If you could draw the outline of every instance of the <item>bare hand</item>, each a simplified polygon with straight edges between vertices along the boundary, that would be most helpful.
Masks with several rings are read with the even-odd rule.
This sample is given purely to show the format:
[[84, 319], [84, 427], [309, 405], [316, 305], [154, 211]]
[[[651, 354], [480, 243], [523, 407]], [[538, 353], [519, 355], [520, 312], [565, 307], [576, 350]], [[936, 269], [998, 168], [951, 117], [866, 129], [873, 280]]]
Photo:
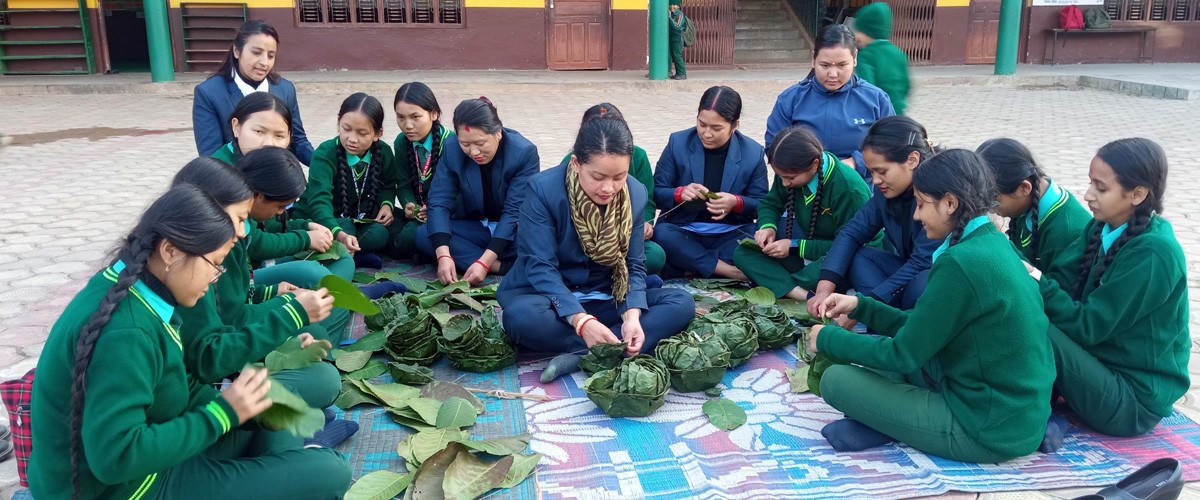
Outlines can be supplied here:
[[322, 253], [328, 251], [332, 245], [333, 239], [331, 231], [320, 224], [310, 223], [307, 233], [310, 240], [309, 248], [316, 252]]
[[351, 253], [357, 252], [361, 250], [357, 238], [344, 231], [337, 233], [336, 240], [344, 244]]
[[[458, 277], [455, 262], [450, 256], [448, 247], [439, 247], [437, 254], [437, 275], [440, 282], [446, 286], [458, 280]], [[444, 252], [440, 250], [445, 248]]]
[[383, 204], [380, 208], [375, 218], [375, 221], [384, 225], [385, 226], [390, 226], [394, 221], [393, 208], [389, 205]]
[[855, 310], [859, 302], [858, 296], [847, 295], [834, 293], [829, 295], [818, 304], [820, 318], [833, 318], [848, 315]]
[[327, 340], [319, 340], [314, 338], [310, 332], [304, 332], [297, 336], [301, 341], [301, 349], [306, 348], [315, 343], [321, 344], [322, 348], [313, 361], [319, 361], [327, 356], [330, 349], [332, 349], [332, 344]]
[[237, 416], [239, 425], [253, 418], [272, 406], [272, 401], [265, 398], [271, 384], [267, 376], [267, 369], [249, 368], [242, 371], [236, 379], [220, 393], [233, 409]]
[[627, 313], [623, 320], [621, 330], [621, 338], [627, 345], [625, 352], [627, 356], [633, 356], [639, 354], [644, 346], [645, 336], [644, 331], [640, 322], [640, 310], [635, 310], [639, 313], [635, 315]]
[[825, 325], [815, 325], [811, 327], [808, 338], [808, 343], [807, 347], [809, 352], [814, 353], [814, 354], [818, 352], [817, 347], [817, 338], [820, 331]]
[[586, 345], [590, 348], [596, 344], [607, 343], [619, 344], [622, 341], [614, 335], [611, 330], [598, 320], [587, 321], [583, 328], [581, 335]]
[[288, 282], [281, 282], [277, 284], [278, 289], [277, 296], [280, 296], [300, 290], [300, 287], [297, 286]]
[[822, 280], [818, 284], [816, 291], [814, 292], [814, 296], [807, 301], [807, 305], [808, 313], [815, 318], [820, 318], [819, 305], [830, 295], [835, 291], [836, 286], [832, 281]]
[[489, 267], [486, 267], [478, 262], [474, 262], [467, 268], [462, 277], [464, 281], [473, 286], [482, 282], [486, 277], [490, 269]]
[[420, 222], [424, 223], [427, 222], [427, 206], [423, 204], [417, 212], [417, 216], [416, 219]]
[[760, 247], [764, 248], [776, 240], [776, 230], [773, 228], [766, 228], [755, 231], [754, 240]]
[[707, 209], [713, 216], [713, 220], [721, 220], [731, 213], [736, 206], [738, 200], [736, 196], [728, 193], [717, 193], [718, 198], [706, 202]]
[[654, 226], [649, 223], [644, 223], [644, 240], [652, 240], [654, 233]]
[[782, 259], [788, 256], [791, 246], [791, 240], [781, 239], [782, 240], [777, 240], [763, 247], [763, 253], [772, 258]]
[[684, 186], [680, 194], [680, 198], [682, 202], [689, 202], [697, 200], [706, 199], [704, 194], [708, 192], [708, 189], [701, 184], [695, 183]]
[[325, 319], [330, 315], [333, 307], [333, 298], [324, 287], [317, 290], [310, 290], [300, 289], [295, 292], [296, 301], [303, 307], [309, 319], [309, 323], [316, 323]]
[[404, 209], [404, 214], [406, 218], [411, 220], [416, 218], [416, 212], [417, 208], [416, 203], [410, 202], [405, 204]]

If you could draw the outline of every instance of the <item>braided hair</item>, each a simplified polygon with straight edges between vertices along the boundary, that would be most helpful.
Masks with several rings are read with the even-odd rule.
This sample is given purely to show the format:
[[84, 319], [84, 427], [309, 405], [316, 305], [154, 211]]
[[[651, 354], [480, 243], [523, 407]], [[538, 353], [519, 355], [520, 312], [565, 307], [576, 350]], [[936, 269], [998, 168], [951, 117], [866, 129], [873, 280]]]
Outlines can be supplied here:
[[[401, 103], [405, 103], [420, 107], [432, 116], [436, 116], [430, 131], [432, 138], [428, 161], [431, 176], [435, 171], [441, 154], [444, 129], [440, 122], [442, 111], [434, 93], [427, 85], [421, 82], [410, 82], [404, 84], [397, 90], [394, 100], [393, 109]], [[423, 206], [426, 202], [420, 188], [422, 183], [420, 170], [421, 166], [414, 164], [415, 175], [410, 178], [410, 187], [413, 193], [419, 196], [417, 202]], [[411, 158], [417, 159], [416, 143], [409, 141], [407, 155]], [[395, 154], [402, 154], [398, 150]]]
[[229, 216], [215, 199], [191, 183], [173, 187], [146, 210], [138, 224], [126, 238], [117, 253], [117, 258], [126, 265], [117, 275], [116, 284], [110, 287], [80, 331], [76, 341], [72, 378], [69, 424], [70, 437], [71, 478], [74, 498], [82, 497], [79, 475], [83, 459], [82, 427], [89, 366], [98, 340], [113, 313], [126, 296], [132, 286], [148, 271], [147, 264], [161, 241], [166, 240], [187, 254], [195, 256], [213, 252], [230, 241], [235, 233]]
[[984, 159], [976, 153], [966, 149], [949, 149], [927, 158], [913, 173], [913, 186], [915, 190], [936, 200], [941, 200], [950, 194], [954, 195], [960, 204], [952, 215], [953, 227], [948, 237], [950, 246], [959, 243], [968, 222], [981, 215], [988, 213], [995, 203], [996, 185]]
[[[817, 187], [813, 194], [814, 198], [811, 210], [809, 226], [805, 238], [812, 238], [815, 233], [818, 217], [821, 213], [824, 178], [823, 160], [824, 152], [823, 145], [813, 131], [805, 126], [795, 125], [782, 130], [766, 152], [767, 160], [774, 169], [787, 172], [802, 173], [816, 168]], [[793, 239], [795, 195], [797, 188], [788, 189], [785, 210], [787, 214], [785, 235], [788, 240]]]
[[[355, 179], [353, 171], [346, 159], [346, 151], [339, 137], [336, 148], [337, 170], [334, 175], [333, 196], [332, 204], [339, 217], [354, 217], [363, 212], [373, 215], [378, 209], [378, 195], [382, 185], [380, 170], [383, 166], [383, 158], [381, 152], [381, 146], [378, 140], [374, 141], [370, 148], [371, 159], [368, 165], [365, 183], [361, 195], [356, 191]], [[342, 103], [338, 116], [339, 122], [347, 112], [360, 112], [370, 120], [376, 133], [382, 133], [384, 112], [381, 104], [376, 98], [360, 92], [350, 96]]]
[[1104, 273], [1122, 247], [1129, 241], [1148, 229], [1154, 215], [1162, 213], [1168, 166], [1166, 155], [1161, 146], [1151, 140], [1143, 138], [1127, 138], [1110, 142], [1099, 149], [1096, 156], [1111, 168], [1123, 190], [1130, 191], [1140, 187], [1147, 188], [1146, 198], [1139, 204], [1135, 206], [1126, 228], [1114, 243], [1098, 266], [1092, 267], [1101, 252], [1101, 224], [1095, 224], [1090, 234], [1084, 254], [1080, 261], [1078, 275], [1073, 292], [1075, 298], [1082, 299], [1089, 282], [1093, 288], [1099, 286]]
[[[1040, 185], [1046, 174], [1037, 164], [1030, 150], [1020, 142], [1009, 138], [998, 138], [986, 141], [977, 148], [976, 152], [983, 157], [994, 176], [999, 193], [1009, 195], [1015, 192], [1022, 183], [1028, 181], [1031, 185], [1029, 214], [1031, 225], [1030, 243], [1025, 252], [1028, 257], [1036, 246], [1036, 241], [1039, 222], [1039, 202], [1042, 194]], [[1019, 225], [1013, 216], [1006, 233], [1012, 242], [1021, 248]]]

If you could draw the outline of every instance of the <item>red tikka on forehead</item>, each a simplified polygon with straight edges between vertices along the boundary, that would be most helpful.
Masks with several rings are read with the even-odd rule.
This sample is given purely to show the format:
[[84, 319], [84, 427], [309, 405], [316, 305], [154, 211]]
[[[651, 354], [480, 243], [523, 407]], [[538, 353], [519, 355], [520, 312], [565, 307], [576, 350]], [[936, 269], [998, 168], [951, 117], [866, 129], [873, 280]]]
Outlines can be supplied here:
[[470, 132], [470, 126], [464, 124], [464, 129], [466, 132]]

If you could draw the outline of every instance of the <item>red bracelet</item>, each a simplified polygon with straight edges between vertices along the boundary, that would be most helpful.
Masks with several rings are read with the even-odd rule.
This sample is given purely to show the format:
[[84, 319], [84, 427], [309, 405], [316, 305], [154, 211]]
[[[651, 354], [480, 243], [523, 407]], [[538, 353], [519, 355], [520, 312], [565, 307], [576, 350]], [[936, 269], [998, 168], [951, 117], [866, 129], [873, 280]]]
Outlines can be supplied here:
[[674, 195], [674, 200], [677, 204], [682, 202], [682, 193], [684, 189], [684, 187], [679, 187], [675, 190]]
[[490, 266], [478, 259], [473, 262], [484, 267], [486, 271], [490, 272]]
[[584, 327], [590, 321], [596, 320], [596, 317], [590, 315], [580, 323], [577, 329], [577, 335], [582, 338], [582, 331]]
[[452, 259], [454, 258], [450, 255], [440, 255], [436, 258], [440, 259], [443, 258], [447, 258]]

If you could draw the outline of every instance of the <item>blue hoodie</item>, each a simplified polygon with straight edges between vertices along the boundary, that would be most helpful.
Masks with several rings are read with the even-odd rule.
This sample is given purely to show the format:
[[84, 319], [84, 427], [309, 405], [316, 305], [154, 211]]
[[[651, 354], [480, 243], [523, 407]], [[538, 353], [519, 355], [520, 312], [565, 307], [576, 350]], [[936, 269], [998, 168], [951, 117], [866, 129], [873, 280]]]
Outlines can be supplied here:
[[896, 114], [888, 96], [883, 90], [855, 76], [839, 90], [830, 92], [811, 75], [781, 93], [767, 121], [765, 144], [768, 151], [776, 134], [791, 125], [806, 125], [815, 132], [826, 150], [842, 158], [853, 158], [860, 173], [866, 172], [861, 156], [861, 144], [872, 124], [880, 118]]

